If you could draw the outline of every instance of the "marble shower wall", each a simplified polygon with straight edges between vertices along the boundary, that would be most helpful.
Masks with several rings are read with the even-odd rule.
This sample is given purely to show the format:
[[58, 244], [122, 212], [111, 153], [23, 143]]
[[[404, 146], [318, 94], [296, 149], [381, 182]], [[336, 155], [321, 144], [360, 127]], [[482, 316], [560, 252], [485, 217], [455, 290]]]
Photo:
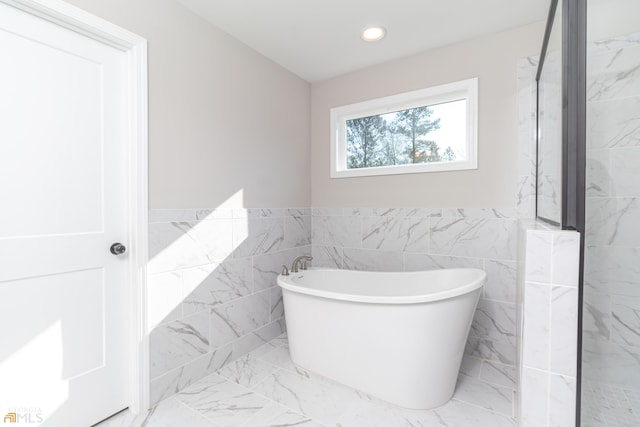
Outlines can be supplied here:
[[577, 349], [578, 286], [579, 268], [580, 234], [574, 231], [563, 231], [532, 220], [520, 221], [518, 240], [518, 291], [517, 303], [518, 325], [518, 404], [521, 426], [526, 427], [565, 426], [575, 426]]
[[311, 220], [309, 207], [285, 209], [216, 209], [156, 210], [150, 211], [149, 226], [148, 302], [150, 353], [151, 403], [154, 404], [283, 333], [285, 329], [282, 295], [275, 282], [283, 264], [289, 265], [296, 256], [311, 253]]
[[314, 266], [377, 271], [408, 271], [455, 267], [483, 268], [489, 275], [479, 303], [466, 348], [466, 364], [478, 364], [481, 379], [484, 374], [502, 377], [502, 383], [513, 387], [516, 361], [516, 314], [515, 310], [516, 290], [516, 257], [517, 209], [350, 208], [312, 208], [312, 252]]
[[588, 46], [587, 117], [587, 165], [586, 234], [583, 346], [583, 375], [586, 379], [640, 390], [640, 284], [640, 33], [594, 42]]

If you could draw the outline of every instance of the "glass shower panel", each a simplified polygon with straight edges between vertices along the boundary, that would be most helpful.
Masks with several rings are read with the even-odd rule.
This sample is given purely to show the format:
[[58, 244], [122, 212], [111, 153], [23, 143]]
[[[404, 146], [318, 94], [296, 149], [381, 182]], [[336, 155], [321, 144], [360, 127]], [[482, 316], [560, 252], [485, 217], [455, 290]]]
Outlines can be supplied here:
[[640, 18], [640, 0], [590, 0], [588, 4], [587, 75], [587, 107], [586, 223], [583, 320], [581, 425], [586, 426], [640, 426]]
[[562, 65], [563, 1], [558, 1], [551, 30], [549, 34], [547, 47], [539, 73], [537, 81], [537, 176], [536, 180], [537, 190], [536, 216], [549, 222], [560, 225], [562, 221], [562, 157], [563, 137], [562, 132], [563, 110]]

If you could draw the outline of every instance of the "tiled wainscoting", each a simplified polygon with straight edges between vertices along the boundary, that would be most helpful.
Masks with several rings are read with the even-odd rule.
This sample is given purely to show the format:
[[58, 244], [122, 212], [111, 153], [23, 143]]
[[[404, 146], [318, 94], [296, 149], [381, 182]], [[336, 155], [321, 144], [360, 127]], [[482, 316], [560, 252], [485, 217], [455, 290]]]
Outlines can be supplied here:
[[520, 412], [520, 422], [523, 427], [565, 426], [575, 426], [577, 347], [578, 288], [580, 235], [574, 231], [562, 231], [531, 221], [521, 221], [519, 230], [518, 255], [519, 270], [518, 285], [518, 341], [519, 367], [518, 396]]
[[281, 334], [285, 328], [280, 290], [276, 285], [276, 275], [298, 255], [312, 253], [314, 266], [396, 271], [454, 267], [475, 267], [485, 269], [489, 276], [472, 327], [462, 368], [471, 383], [471, 394], [493, 396], [490, 402], [477, 402], [481, 406], [512, 416], [516, 358], [515, 329], [515, 297], [516, 265], [515, 261], [517, 214], [516, 209], [379, 209], [372, 208], [321, 209], [295, 209], [159, 210], [150, 212], [149, 314], [152, 330], [150, 334], [152, 404], [167, 397]]
[[282, 334], [285, 329], [281, 290], [276, 285], [276, 277], [284, 264], [289, 264], [297, 255], [310, 254], [311, 218], [309, 208], [278, 209], [155, 210], [150, 212], [150, 253], [148, 291], [148, 307], [150, 331], [150, 368], [152, 405], [177, 392], [197, 380]]
[[503, 388], [504, 404], [510, 406], [515, 385], [516, 343], [516, 255], [517, 209], [446, 209], [377, 208], [312, 208], [312, 243], [313, 265], [317, 266], [361, 270], [394, 271], [406, 271], [456, 267], [484, 268], [488, 276], [477, 310], [468, 341], [463, 369], [473, 372], [476, 377]]

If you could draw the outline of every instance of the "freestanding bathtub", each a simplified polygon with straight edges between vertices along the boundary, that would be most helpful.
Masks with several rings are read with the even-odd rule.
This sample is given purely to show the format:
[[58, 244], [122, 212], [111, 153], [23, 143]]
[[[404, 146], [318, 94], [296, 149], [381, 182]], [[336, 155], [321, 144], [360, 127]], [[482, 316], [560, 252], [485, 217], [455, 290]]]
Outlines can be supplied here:
[[374, 272], [328, 269], [310, 269], [286, 276], [278, 275], [278, 285], [282, 287], [291, 360], [300, 367], [399, 406], [414, 409], [431, 409], [445, 404], [453, 395], [466, 341], [482, 287], [486, 279], [486, 272], [476, 269], [448, 269], [414, 272]]

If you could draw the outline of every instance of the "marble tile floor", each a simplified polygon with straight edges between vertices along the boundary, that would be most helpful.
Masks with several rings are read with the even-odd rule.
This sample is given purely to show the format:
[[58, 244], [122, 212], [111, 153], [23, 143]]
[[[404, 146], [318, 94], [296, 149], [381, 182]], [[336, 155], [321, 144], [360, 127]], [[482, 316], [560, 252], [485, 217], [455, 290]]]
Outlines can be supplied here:
[[96, 425], [95, 427], [210, 427], [318, 426], [365, 427], [426, 426], [465, 427], [482, 426], [492, 427], [515, 426], [513, 418], [513, 389], [481, 381], [476, 375], [480, 368], [465, 360], [453, 400], [441, 407], [430, 411], [408, 410], [394, 406], [296, 367], [290, 360], [286, 335], [270, 342], [188, 387], [177, 394], [161, 402], [147, 413], [137, 417], [126, 410]]
[[585, 427], [635, 427], [640, 425], [640, 390], [636, 389], [626, 388], [614, 385], [589, 381], [584, 381], [582, 388], [582, 414], [581, 412], [582, 424]]

